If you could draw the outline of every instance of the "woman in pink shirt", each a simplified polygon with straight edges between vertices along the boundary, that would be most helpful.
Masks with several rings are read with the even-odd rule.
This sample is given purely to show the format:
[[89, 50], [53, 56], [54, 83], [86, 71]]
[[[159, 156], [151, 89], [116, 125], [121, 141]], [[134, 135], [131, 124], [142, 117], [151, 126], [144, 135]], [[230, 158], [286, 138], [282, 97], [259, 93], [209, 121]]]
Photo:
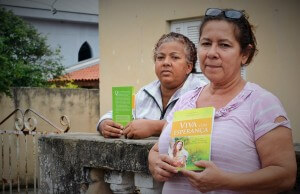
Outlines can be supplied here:
[[[158, 143], [151, 150], [149, 154], [149, 169], [155, 179], [159, 181], [164, 181], [163, 193], [175, 194], [180, 193], [245, 193], [249, 192], [258, 193], [277, 193], [292, 189], [296, 178], [296, 162], [292, 139], [292, 133], [289, 120], [278, 98], [258, 85], [243, 80], [240, 73], [242, 67], [249, 64], [256, 52], [256, 40], [245, 12], [231, 9], [223, 9], [211, 8], [206, 11], [204, 19], [199, 32], [199, 43], [198, 52], [201, 70], [210, 81], [207, 85], [189, 92], [180, 98], [168, 116], [165, 126]], [[199, 161], [194, 164], [206, 168], [201, 172], [197, 172], [184, 170], [177, 172], [175, 162], [167, 153], [170, 139], [171, 126], [174, 112], [180, 110], [212, 106], [216, 108], [214, 127], [212, 134], [211, 155], [211, 161]]]

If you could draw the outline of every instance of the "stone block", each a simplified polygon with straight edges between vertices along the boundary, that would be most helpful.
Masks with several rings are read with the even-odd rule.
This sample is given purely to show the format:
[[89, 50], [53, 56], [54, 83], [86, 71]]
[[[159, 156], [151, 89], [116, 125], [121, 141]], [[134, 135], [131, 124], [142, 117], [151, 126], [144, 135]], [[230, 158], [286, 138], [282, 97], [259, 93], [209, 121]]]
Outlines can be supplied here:
[[135, 189], [135, 186], [133, 185], [129, 185], [125, 184], [127, 185], [119, 184], [110, 184], [110, 188], [114, 194], [130, 194], [134, 193]]
[[42, 194], [53, 193], [80, 193], [81, 185], [96, 182], [102, 178], [101, 172], [86, 174], [85, 169], [89, 169], [98, 168], [107, 171], [113, 170], [119, 172], [131, 172], [131, 175], [119, 176], [114, 173], [106, 179], [113, 184], [115, 184], [134, 185], [133, 172], [144, 173], [148, 173], [148, 152], [157, 141], [157, 138], [149, 138], [142, 140], [120, 139], [107, 139], [97, 134], [69, 133], [67, 134], [52, 135], [40, 136], [38, 143], [38, 152], [40, 164], [40, 181], [39, 188]]
[[146, 188], [140, 188], [140, 193], [143, 194], [161, 194], [162, 192], [162, 187], [159, 187], [154, 189]]
[[130, 185], [134, 185], [134, 177], [133, 173], [129, 172], [124, 172], [112, 171], [108, 171], [107, 173], [106, 171], [104, 178], [105, 182], [112, 184], [118, 184], [125, 185], [123, 184]]
[[151, 189], [161, 187], [162, 185], [162, 183], [160, 183], [154, 180], [152, 176], [150, 174], [142, 173], [135, 173], [134, 176], [134, 182], [135, 186], [137, 186], [139, 188], [147, 188]]

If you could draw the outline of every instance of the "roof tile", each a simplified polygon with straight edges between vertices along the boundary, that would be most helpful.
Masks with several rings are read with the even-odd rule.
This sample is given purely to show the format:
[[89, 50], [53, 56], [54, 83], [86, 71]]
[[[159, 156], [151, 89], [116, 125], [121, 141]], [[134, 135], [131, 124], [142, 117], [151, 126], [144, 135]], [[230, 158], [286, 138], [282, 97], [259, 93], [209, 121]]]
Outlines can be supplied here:
[[98, 64], [85, 68], [71, 72], [67, 74], [63, 77], [63, 80], [72, 80], [77, 81], [81, 80], [82, 81], [99, 80], [99, 64]]

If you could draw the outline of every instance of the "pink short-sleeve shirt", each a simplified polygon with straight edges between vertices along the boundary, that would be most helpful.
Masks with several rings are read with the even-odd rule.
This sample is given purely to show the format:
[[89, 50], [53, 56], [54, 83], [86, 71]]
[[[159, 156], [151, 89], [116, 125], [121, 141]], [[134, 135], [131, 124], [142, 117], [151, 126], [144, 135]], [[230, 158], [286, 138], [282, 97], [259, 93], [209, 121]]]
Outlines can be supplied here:
[[[261, 168], [260, 160], [255, 145], [255, 141], [271, 130], [279, 126], [284, 126], [291, 129], [290, 122], [282, 105], [276, 96], [253, 83], [247, 82], [242, 91], [224, 107], [216, 110], [214, 126], [212, 134], [211, 155], [211, 159], [214, 164], [223, 170], [228, 172], [239, 173], [253, 172]], [[159, 139], [159, 150], [160, 154], [167, 154], [168, 146], [170, 139], [171, 125], [174, 111], [180, 110], [196, 108], [196, 101], [202, 91], [203, 87], [190, 91], [180, 98], [173, 109], [167, 117], [168, 124], [163, 131]], [[192, 187], [184, 176], [179, 175], [164, 183], [163, 193], [173, 194], [186, 193], [184, 194], [195, 193], [201, 193]], [[275, 119], [280, 116], [284, 117], [288, 120], [278, 123], [274, 123]], [[208, 193], [238, 193], [236, 192], [222, 190], [224, 191], [216, 191]]]

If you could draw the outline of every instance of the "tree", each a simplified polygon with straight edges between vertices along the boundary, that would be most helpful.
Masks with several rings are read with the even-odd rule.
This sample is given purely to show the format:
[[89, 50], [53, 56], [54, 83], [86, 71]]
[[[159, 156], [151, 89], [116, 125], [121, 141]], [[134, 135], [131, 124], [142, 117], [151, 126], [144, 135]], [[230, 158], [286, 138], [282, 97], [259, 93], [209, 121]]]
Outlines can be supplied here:
[[56, 78], [63, 74], [64, 68], [61, 63], [62, 56], [60, 54], [60, 48], [53, 50], [46, 42], [46, 37], [37, 32], [37, 30], [31, 25], [19, 17], [14, 15], [12, 12], [0, 7], [0, 93], [4, 93], [11, 96], [9, 87], [44, 87], [49, 85], [48, 80]]

